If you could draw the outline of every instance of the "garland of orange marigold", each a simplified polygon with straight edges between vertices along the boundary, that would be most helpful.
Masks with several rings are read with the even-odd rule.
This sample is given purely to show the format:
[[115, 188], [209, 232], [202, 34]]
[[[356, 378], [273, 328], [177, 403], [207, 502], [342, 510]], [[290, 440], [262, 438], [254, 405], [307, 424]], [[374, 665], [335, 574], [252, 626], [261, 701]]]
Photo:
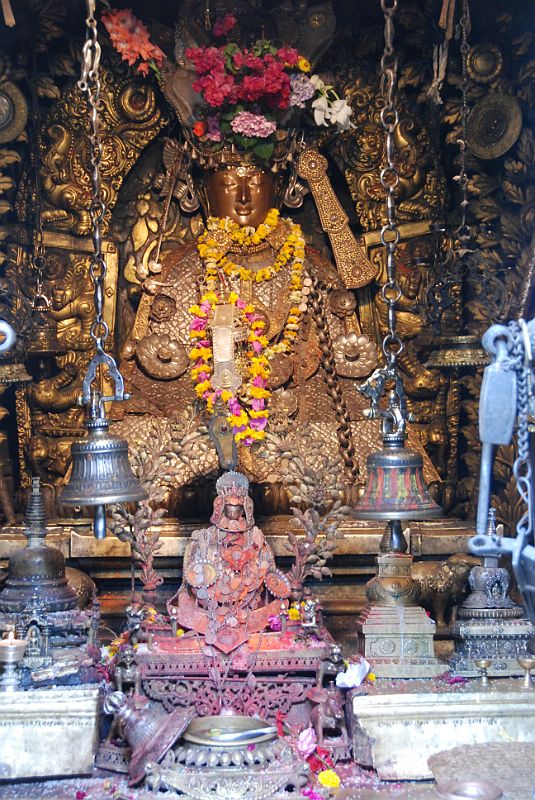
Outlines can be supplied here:
[[[300, 226], [287, 219], [289, 232], [272, 265], [255, 271], [235, 263], [226, 256], [214, 235], [215, 231], [224, 231], [231, 242], [245, 248], [263, 242], [279, 223], [279, 211], [271, 208], [263, 223], [256, 228], [240, 226], [227, 218], [209, 217], [205, 234], [199, 238], [197, 249], [205, 265], [205, 291], [198, 305], [192, 306], [189, 310], [193, 317], [188, 334], [194, 343], [189, 353], [191, 372], [197, 396], [205, 401], [208, 412], [213, 414], [216, 401], [220, 398], [228, 407], [228, 420], [232, 427], [235, 440], [248, 446], [264, 438], [269, 414], [267, 406], [271, 393], [267, 385], [270, 372], [269, 361], [278, 353], [291, 352], [298, 333], [301, 316], [303, 312], [302, 273], [304, 268], [305, 244]], [[247, 341], [248, 345], [246, 374], [238, 394], [224, 389], [214, 389], [211, 380], [213, 372], [213, 348], [206, 332], [216, 306], [222, 303], [233, 304], [241, 313], [241, 322], [248, 329]], [[291, 264], [290, 287], [290, 299], [292, 304], [279, 340], [270, 345], [264, 334], [265, 323], [258, 316], [253, 305], [242, 300], [235, 291], [221, 292], [222, 274], [233, 280], [238, 279], [259, 282], [270, 280], [287, 264]]]

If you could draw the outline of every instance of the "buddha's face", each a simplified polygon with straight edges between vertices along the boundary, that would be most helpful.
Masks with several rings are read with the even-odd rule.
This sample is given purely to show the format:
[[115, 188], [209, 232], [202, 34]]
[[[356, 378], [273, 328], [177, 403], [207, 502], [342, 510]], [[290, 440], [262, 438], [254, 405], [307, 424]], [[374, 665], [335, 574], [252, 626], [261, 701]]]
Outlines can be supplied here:
[[240, 166], [217, 169], [209, 174], [205, 184], [205, 191], [209, 214], [219, 217], [226, 217], [240, 225], [246, 225], [256, 227], [263, 222], [268, 212], [275, 205], [276, 189], [276, 183], [274, 177], [270, 172], [254, 166]]
[[231, 520], [237, 521], [242, 517], [243, 513], [243, 507], [241, 504], [227, 503], [225, 505], [224, 512], [226, 517]]

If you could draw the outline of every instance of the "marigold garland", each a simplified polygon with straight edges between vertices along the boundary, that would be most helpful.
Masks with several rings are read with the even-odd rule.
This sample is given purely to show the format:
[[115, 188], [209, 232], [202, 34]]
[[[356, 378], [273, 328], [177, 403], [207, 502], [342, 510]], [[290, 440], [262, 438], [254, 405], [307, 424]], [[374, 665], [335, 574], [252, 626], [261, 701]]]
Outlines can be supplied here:
[[[272, 266], [255, 271], [231, 262], [212, 233], [221, 230], [228, 234], [229, 241], [245, 248], [262, 243], [276, 227], [279, 221], [279, 211], [271, 208], [263, 223], [256, 228], [241, 226], [226, 218], [209, 217], [206, 232], [199, 238], [197, 249], [205, 265], [205, 283], [207, 288], [199, 303], [188, 309], [193, 316], [189, 332], [190, 338], [194, 343], [189, 353], [191, 372], [197, 396], [205, 401], [208, 413], [213, 414], [216, 401], [220, 398], [227, 406], [235, 440], [248, 446], [264, 438], [268, 417], [267, 403], [271, 395], [266, 383], [270, 373], [269, 360], [277, 353], [289, 353], [297, 336], [302, 310], [302, 272], [304, 267], [305, 245], [300, 226], [288, 220], [289, 232], [278, 253]], [[214, 389], [211, 382], [213, 371], [213, 347], [206, 333], [215, 308], [220, 303], [230, 303], [241, 311], [241, 321], [248, 330], [247, 342], [249, 346], [245, 379], [238, 396], [225, 389]], [[292, 304], [280, 340], [270, 345], [263, 333], [265, 325], [256, 313], [254, 306], [243, 301], [234, 290], [222, 297], [218, 291], [222, 271], [228, 278], [259, 282], [269, 280], [291, 261], [290, 298]]]

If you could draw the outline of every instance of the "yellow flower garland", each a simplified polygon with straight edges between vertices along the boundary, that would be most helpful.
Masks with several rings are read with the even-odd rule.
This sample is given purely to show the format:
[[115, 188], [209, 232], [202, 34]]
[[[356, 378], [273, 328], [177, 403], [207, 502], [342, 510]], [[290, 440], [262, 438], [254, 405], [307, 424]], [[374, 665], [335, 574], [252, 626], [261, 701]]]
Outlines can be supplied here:
[[242, 308], [244, 323], [255, 313], [254, 305], [244, 305], [235, 291], [231, 291], [226, 300], [221, 301], [218, 292], [221, 271], [230, 278], [259, 282], [269, 280], [291, 261], [290, 288], [290, 299], [292, 303], [280, 340], [269, 346], [267, 338], [261, 333], [265, 323], [258, 319], [249, 324], [247, 379], [240, 392], [240, 400], [223, 389], [221, 399], [235, 409], [228, 419], [233, 426], [244, 428], [235, 433], [236, 441], [250, 443], [264, 438], [264, 430], [255, 429], [252, 420], [268, 417], [268, 409], [254, 410], [254, 400], [269, 400], [271, 393], [265, 384], [270, 373], [269, 360], [277, 353], [290, 352], [297, 335], [302, 314], [302, 273], [304, 268], [305, 244], [300, 226], [287, 219], [290, 231], [278, 252], [273, 265], [255, 272], [228, 259], [213, 233], [221, 230], [227, 233], [230, 241], [246, 248], [263, 242], [279, 223], [279, 211], [271, 208], [262, 224], [255, 229], [249, 226], [240, 226], [227, 218], [209, 218], [206, 231], [199, 239], [197, 247], [199, 255], [205, 264], [205, 283], [207, 288], [199, 303], [188, 309], [195, 319], [190, 329], [190, 337], [195, 343], [188, 355], [192, 363], [191, 372], [197, 396], [205, 399], [208, 412], [213, 414], [215, 395], [211, 382], [213, 354], [206, 331], [207, 322], [215, 306], [220, 302], [229, 302]]

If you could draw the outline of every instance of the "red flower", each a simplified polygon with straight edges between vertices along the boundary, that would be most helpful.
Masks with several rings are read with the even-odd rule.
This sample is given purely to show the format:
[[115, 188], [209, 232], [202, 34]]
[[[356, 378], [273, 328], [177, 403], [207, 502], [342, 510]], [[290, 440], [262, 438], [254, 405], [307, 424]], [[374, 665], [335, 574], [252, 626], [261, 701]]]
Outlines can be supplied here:
[[286, 47], [282, 47], [277, 50], [277, 55], [280, 59], [291, 67], [296, 66], [298, 62], [299, 58], [299, 52], [294, 48]]
[[255, 56], [251, 53], [246, 53], [244, 60], [244, 65], [248, 68], [253, 70], [257, 72], [262, 72], [264, 68], [263, 60], [259, 57]]
[[201, 93], [205, 101], [212, 107], [220, 107], [227, 100], [231, 101], [235, 99], [236, 91], [233, 77], [222, 72], [214, 72], [197, 79], [192, 85], [193, 90]]
[[122, 58], [132, 67], [138, 59], [143, 59], [138, 66], [138, 71], [146, 75], [152, 62], [160, 67], [165, 56], [161, 49], [150, 42], [149, 33], [144, 24], [137, 19], [130, 9], [115, 11], [107, 11], [102, 14], [102, 21], [108, 32], [113, 47], [121, 54]]
[[213, 33], [215, 37], [221, 37], [229, 33], [235, 26], [237, 22], [237, 18], [232, 15], [227, 13], [223, 18], [218, 18], [215, 23], [213, 27]]
[[193, 131], [194, 135], [200, 138], [205, 134], [207, 130], [207, 124], [203, 121], [197, 121], [193, 127]]
[[253, 102], [261, 98], [266, 92], [265, 78], [261, 76], [245, 75], [238, 90], [238, 97], [242, 100]]
[[224, 56], [217, 47], [211, 47], [205, 48], [201, 47], [199, 48], [187, 48], [185, 54], [195, 68], [196, 73], [200, 76], [216, 71], [224, 71], [225, 65]]
[[232, 61], [234, 69], [239, 70], [243, 68], [245, 59], [244, 54], [239, 50], [234, 53], [232, 57]]

